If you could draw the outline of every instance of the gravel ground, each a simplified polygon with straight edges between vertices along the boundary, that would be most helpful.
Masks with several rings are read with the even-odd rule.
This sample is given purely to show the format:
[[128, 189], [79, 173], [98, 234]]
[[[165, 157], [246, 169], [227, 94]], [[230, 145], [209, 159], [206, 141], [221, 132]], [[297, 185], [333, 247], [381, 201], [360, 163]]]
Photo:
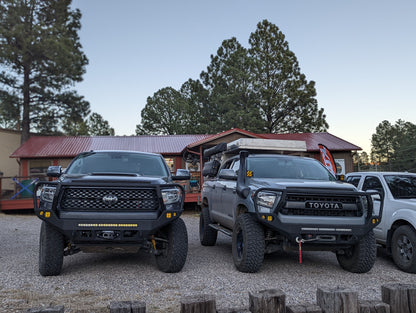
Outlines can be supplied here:
[[350, 288], [358, 292], [359, 299], [381, 299], [381, 285], [388, 283], [415, 283], [416, 275], [402, 272], [395, 267], [390, 258], [381, 252], [372, 271], [364, 274], [352, 274], [341, 269], [334, 254], [327, 252], [303, 252], [303, 264], [298, 264], [298, 254], [294, 252], [267, 255], [260, 272], [253, 274], [240, 273], [234, 268], [231, 252], [231, 238], [219, 233], [216, 247], [204, 247], [200, 245], [198, 231], [199, 215], [189, 210], [182, 216], [187, 226], [189, 239], [189, 249], [186, 265], [180, 273], [172, 274], [163, 273], [157, 270], [153, 256], [142, 252], [135, 254], [86, 254], [82, 253], [65, 257], [62, 274], [57, 277], [42, 277], [38, 272], [38, 240], [41, 221], [32, 214], [0, 214], [0, 312], [22, 312], [28, 308], [61, 305], [65, 305], [65, 312], [107, 312], [110, 301], [135, 300], [146, 302], [148, 312], [180, 312], [180, 298], [187, 295], [202, 294], [212, 294], [216, 296], [217, 308], [238, 307], [248, 307], [248, 292], [276, 288], [285, 291], [287, 304], [316, 303], [316, 291], [319, 286], [334, 287], [338, 286]]

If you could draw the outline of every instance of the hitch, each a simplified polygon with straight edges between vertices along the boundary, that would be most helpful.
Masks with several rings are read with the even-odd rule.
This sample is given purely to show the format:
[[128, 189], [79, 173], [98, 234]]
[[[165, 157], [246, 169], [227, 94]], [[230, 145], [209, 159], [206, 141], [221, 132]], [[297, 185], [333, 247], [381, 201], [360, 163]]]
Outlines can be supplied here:
[[98, 231], [96, 234], [97, 237], [102, 239], [111, 240], [115, 239], [120, 236], [120, 233], [115, 231]]

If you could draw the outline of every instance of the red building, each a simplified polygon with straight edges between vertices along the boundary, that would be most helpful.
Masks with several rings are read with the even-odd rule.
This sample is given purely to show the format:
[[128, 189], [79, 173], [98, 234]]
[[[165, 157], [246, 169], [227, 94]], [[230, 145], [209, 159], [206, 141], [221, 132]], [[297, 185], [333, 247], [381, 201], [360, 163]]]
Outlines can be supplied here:
[[[46, 179], [46, 171], [49, 165], [59, 165], [65, 168], [79, 152], [94, 150], [128, 150], [158, 153], [163, 155], [173, 174], [179, 168], [188, 168], [191, 172], [191, 180], [186, 183], [186, 202], [197, 202], [200, 196], [200, 187], [204, 181], [201, 172], [204, 161], [202, 155], [204, 150], [221, 142], [230, 142], [240, 138], [256, 138], [305, 141], [307, 151], [285, 151], [281, 153], [310, 157], [320, 159], [318, 143], [324, 144], [332, 153], [339, 166], [344, 173], [351, 172], [353, 168], [352, 157], [352, 151], [362, 150], [361, 148], [331, 134], [325, 133], [277, 134], [257, 134], [239, 129], [233, 129], [214, 135], [172, 135], [150, 136], [100, 136], [86, 137], [82, 136], [70, 137], [33, 136], [9, 156], [16, 159], [19, 164], [19, 176], [31, 178]], [[17, 201], [2, 198], [0, 204], [2, 210], [12, 209], [30, 205], [31, 199], [26, 199], [24, 204], [18, 205]]]

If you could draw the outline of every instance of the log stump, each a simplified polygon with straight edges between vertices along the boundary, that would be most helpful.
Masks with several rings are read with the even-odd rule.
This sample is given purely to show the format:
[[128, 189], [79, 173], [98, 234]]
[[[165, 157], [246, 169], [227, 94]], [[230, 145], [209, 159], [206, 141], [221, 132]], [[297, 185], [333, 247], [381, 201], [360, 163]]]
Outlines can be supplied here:
[[116, 302], [111, 302], [109, 307], [110, 311], [110, 313], [146, 313], [146, 306], [145, 302], [137, 301], [118, 301]]
[[286, 306], [285, 302], [286, 296], [281, 290], [273, 289], [269, 289], [271, 290], [266, 290], [260, 291], [253, 293], [249, 293], [249, 308], [250, 312], [255, 313], [286, 313]]
[[196, 295], [192, 296], [185, 296], [181, 298], [181, 313], [216, 313], [216, 305], [215, 296], [211, 295]]
[[333, 288], [322, 287], [318, 287], [317, 292], [317, 303], [322, 309], [323, 313], [358, 313], [358, 293], [346, 288], [339, 287]]
[[251, 313], [248, 309], [244, 308], [229, 308], [225, 309], [221, 309], [217, 310], [217, 312], [215, 313]]
[[378, 300], [359, 300], [359, 313], [390, 313], [390, 305], [386, 303], [382, 302]]
[[388, 284], [381, 287], [382, 297], [383, 302], [390, 304], [390, 313], [412, 313], [416, 312], [416, 284]]
[[286, 308], [286, 312], [289, 313], [322, 313], [322, 309], [319, 306], [310, 304], [306, 304], [304, 305], [288, 305]]

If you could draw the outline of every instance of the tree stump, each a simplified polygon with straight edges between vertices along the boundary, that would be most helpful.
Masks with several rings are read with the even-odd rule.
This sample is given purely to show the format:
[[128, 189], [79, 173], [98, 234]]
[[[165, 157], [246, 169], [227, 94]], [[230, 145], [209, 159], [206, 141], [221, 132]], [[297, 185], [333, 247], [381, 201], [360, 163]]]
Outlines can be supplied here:
[[181, 302], [181, 313], [216, 313], [216, 305], [215, 296], [211, 295], [196, 295], [192, 296], [182, 297]]
[[416, 312], [416, 284], [388, 284], [381, 287], [382, 295], [382, 300], [390, 305], [390, 313], [412, 313]]
[[265, 290], [254, 293], [249, 293], [249, 308], [250, 312], [255, 313], [285, 313], [286, 309], [285, 298], [286, 300], [286, 295], [280, 290], [274, 289], [269, 290]]
[[358, 294], [348, 289], [340, 287], [334, 288], [319, 287], [317, 290], [317, 303], [322, 309], [323, 313], [358, 313]]
[[146, 313], [146, 306], [145, 302], [137, 301], [119, 301], [117, 302], [111, 302], [109, 307], [110, 309], [110, 313]]
[[359, 303], [359, 313], [390, 313], [390, 305], [385, 303], [378, 300], [360, 300]]
[[32, 308], [27, 310], [26, 312], [29, 313], [64, 313], [64, 306], [54, 306], [56, 307], [40, 308]]
[[131, 313], [131, 305], [129, 301], [118, 301], [116, 302], [110, 302], [110, 307], [109, 305], [110, 313]]
[[286, 308], [286, 312], [289, 313], [322, 313], [322, 309], [318, 306], [316, 305], [308, 304], [306, 305], [288, 305]]
[[132, 301], [131, 304], [131, 313], [146, 313], [146, 303], [141, 301]]
[[221, 309], [217, 310], [217, 313], [251, 313], [248, 309], [244, 308], [228, 308], [226, 309]]

